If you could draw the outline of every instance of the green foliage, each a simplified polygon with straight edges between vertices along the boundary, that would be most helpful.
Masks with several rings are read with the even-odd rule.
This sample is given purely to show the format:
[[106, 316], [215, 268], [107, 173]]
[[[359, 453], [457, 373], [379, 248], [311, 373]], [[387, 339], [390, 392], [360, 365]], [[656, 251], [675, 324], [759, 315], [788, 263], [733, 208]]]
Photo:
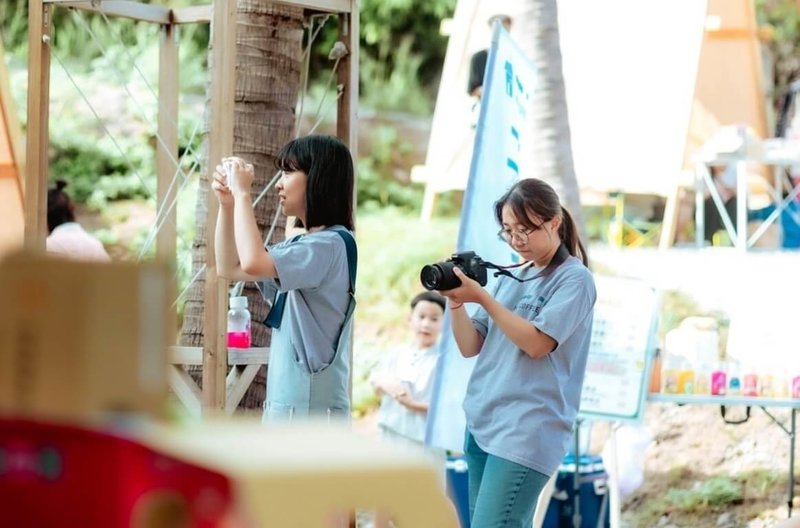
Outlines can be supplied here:
[[[388, 109], [422, 115], [430, 114], [438, 85], [447, 45], [447, 38], [440, 34], [441, 19], [452, 16], [457, 0], [433, 0], [422, 2], [407, 0], [362, 0], [360, 12], [360, 26], [361, 30], [359, 66], [361, 71], [361, 100], [368, 106], [382, 110]], [[311, 84], [325, 83], [331, 64], [327, 56], [337, 36], [336, 23], [328, 22], [317, 39], [311, 61]]]
[[389, 206], [397, 207], [408, 211], [420, 209], [422, 197], [422, 188], [407, 181], [400, 180], [395, 174], [406, 174], [402, 169], [405, 165], [403, 158], [413, 150], [411, 144], [401, 139], [396, 129], [388, 126], [378, 126], [371, 135], [370, 143], [365, 150], [370, 155], [358, 159], [358, 205], [365, 210], [372, 210]]
[[786, 89], [791, 82], [800, 78], [800, 16], [798, 12], [796, 0], [755, 0], [757, 20], [760, 26], [767, 26], [771, 31], [771, 38], [764, 43], [770, 51], [774, 61], [772, 69], [772, 78], [775, 88], [773, 94], [773, 104], [776, 110], [780, 108], [782, 98]]
[[417, 217], [393, 208], [388, 208], [379, 211], [359, 212], [357, 234], [360, 251], [357, 298], [360, 306], [369, 308], [355, 311], [358, 318], [378, 328], [378, 332], [389, 331], [393, 328], [404, 328], [407, 315], [407, 304], [414, 295], [422, 290], [419, 280], [419, 272], [423, 265], [442, 260], [453, 252], [457, 240], [458, 219], [437, 218], [425, 223]]
[[718, 511], [728, 505], [741, 502], [743, 498], [743, 492], [741, 483], [727, 476], [713, 476], [701, 482], [697, 482], [689, 489], [682, 489], [672, 488], [667, 491], [666, 499], [671, 505], [679, 510], [686, 512], [696, 512], [710, 510]]
[[364, 60], [361, 64], [361, 78], [371, 80], [366, 85], [361, 98], [362, 103], [375, 110], [386, 110], [402, 111], [422, 116], [431, 114], [433, 97], [432, 93], [421, 84], [418, 75], [424, 59], [421, 55], [412, 51], [412, 46], [415, 41], [413, 36], [407, 35], [401, 39], [395, 52], [394, 60], [392, 64], [384, 60]]

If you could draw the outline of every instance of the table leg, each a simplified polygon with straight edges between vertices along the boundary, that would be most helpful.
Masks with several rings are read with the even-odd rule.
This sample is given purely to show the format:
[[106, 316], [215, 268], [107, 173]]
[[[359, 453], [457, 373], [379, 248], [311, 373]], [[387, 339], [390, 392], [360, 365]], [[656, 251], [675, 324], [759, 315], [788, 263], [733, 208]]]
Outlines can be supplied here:
[[789, 467], [788, 486], [788, 517], [791, 517], [792, 513], [794, 490], [794, 483], [795, 479], [794, 475], [795, 455], [795, 444], [796, 422], [796, 408], [791, 408], [791, 430], [789, 435], [790, 439]]

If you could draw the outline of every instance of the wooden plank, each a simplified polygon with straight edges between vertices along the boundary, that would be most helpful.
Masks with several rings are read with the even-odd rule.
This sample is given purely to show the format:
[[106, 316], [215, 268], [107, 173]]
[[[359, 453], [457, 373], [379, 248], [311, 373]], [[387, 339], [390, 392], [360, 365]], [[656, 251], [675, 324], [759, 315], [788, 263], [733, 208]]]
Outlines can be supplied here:
[[[215, 2], [211, 30], [211, 88], [207, 170], [211, 170], [223, 156], [231, 154], [233, 149], [233, 126], [235, 102], [236, 24], [236, 1]], [[203, 398], [204, 411], [223, 411], [225, 407], [226, 386], [225, 382], [228, 363], [225, 336], [227, 305], [227, 282], [218, 278], [214, 254], [214, 237], [218, 204], [213, 192], [208, 192], [208, 212], [206, 230], [208, 241], [206, 248], [207, 264], [205, 282], [204, 305]]]
[[245, 367], [236, 366], [231, 369], [226, 380], [226, 386], [227, 388], [225, 410], [226, 414], [230, 415], [234, 413], [249, 387], [255, 378], [260, 369], [261, 365], [248, 365]]
[[255, 347], [247, 349], [228, 349], [228, 365], [263, 365], [268, 364], [270, 351], [269, 347]]
[[[350, 13], [343, 13], [339, 15], [339, 40], [345, 44], [349, 53], [339, 62], [338, 79], [338, 84], [342, 86], [342, 92], [337, 105], [337, 136], [343, 140], [350, 150], [354, 167], [354, 173], [357, 174], [358, 131], [358, 120], [357, 111], [358, 107], [359, 79], [358, 67], [359, 61], [359, 0], [350, 0]], [[351, 399], [352, 399], [353, 377], [353, 342], [351, 338], [350, 343], [350, 374], [348, 386]], [[353, 189], [353, 201], [357, 204], [357, 180]]]
[[25, 176], [24, 217], [25, 224], [24, 235], [24, 246], [28, 251], [41, 252], [45, 251], [45, 240], [47, 232], [46, 214], [47, 206], [49, 123], [50, 51], [49, 45], [51, 32], [51, 8], [43, 4], [42, 0], [29, 0], [28, 88], [27, 133], [27, 145], [26, 156], [28, 165]]
[[359, 4], [358, 0], [352, 0], [352, 14], [340, 14], [339, 19], [339, 40], [345, 44], [350, 53], [339, 62], [338, 82], [343, 88], [343, 92], [338, 101], [337, 110], [337, 136], [345, 142], [353, 155], [354, 166], [356, 162], [358, 147], [357, 124], [358, 94], [359, 26], [358, 10]]
[[[228, 366], [254, 365], [263, 365], [268, 363], [269, 357], [269, 347], [255, 347], [247, 349], [228, 349]], [[169, 347], [169, 362], [176, 365], [202, 365], [202, 347], [175, 346]]]
[[109, 16], [149, 22], [161, 24], [169, 24], [171, 21], [171, 9], [161, 6], [145, 4], [128, 0], [100, 0], [99, 2], [88, 0], [42, 0], [47, 4], [56, 5], [75, 8], [93, 12], [101, 12]]
[[175, 346], [171, 346], [168, 350], [168, 360], [171, 364], [178, 365], [202, 365], [203, 361], [203, 347]]
[[211, 22], [213, 15], [213, 6], [209, 5], [202, 5], [200, 6], [194, 6], [174, 8], [171, 11], [171, 20], [173, 24], [209, 23]]
[[353, 8], [350, 0], [274, 0], [274, 3], [284, 4], [297, 7], [301, 7], [311, 10], [332, 13], [350, 13]]
[[174, 393], [183, 404], [192, 416], [199, 417], [201, 414], [201, 392], [194, 381], [182, 367], [170, 366], [168, 373], [168, 379], [170, 387]]
[[179, 65], [177, 35], [177, 27], [169, 23], [160, 26], [159, 49], [158, 127], [159, 138], [156, 142], [157, 206], [157, 211], [162, 212], [161, 227], [156, 236], [156, 255], [159, 261], [171, 264], [176, 262], [177, 225], [177, 207], [169, 207], [176, 197], [179, 184], [175, 179], [177, 174], [178, 146], [178, 129], [177, 125], [179, 97]]

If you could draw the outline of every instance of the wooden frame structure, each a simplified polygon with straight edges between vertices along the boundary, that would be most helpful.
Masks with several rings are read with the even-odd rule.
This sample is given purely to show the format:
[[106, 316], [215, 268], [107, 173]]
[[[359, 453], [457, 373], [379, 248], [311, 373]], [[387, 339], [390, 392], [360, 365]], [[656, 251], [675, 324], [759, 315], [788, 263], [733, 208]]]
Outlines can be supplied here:
[[[111, 16], [158, 24], [160, 28], [158, 111], [158, 133], [163, 140], [157, 145], [156, 162], [158, 208], [174, 199], [175, 190], [169, 191], [174, 169], [172, 161], [178, 155], [178, 111], [179, 75], [176, 30], [178, 25], [194, 23], [210, 23], [214, 67], [211, 80], [211, 119], [208, 146], [208, 159], [218, 159], [232, 152], [235, 96], [236, 32], [236, 0], [216, 0], [210, 5], [176, 8], [144, 4], [134, 0], [29, 0], [29, 30], [27, 166], [25, 174], [24, 218], [25, 224], [24, 246], [28, 251], [41, 252], [45, 251], [48, 174], [50, 53], [53, 8], [60, 6], [98, 12]], [[205, 411], [233, 412], [262, 364], [268, 361], [268, 348], [262, 348], [228, 352], [225, 339], [228, 283], [217, 275], [212, 236], [207, 245], [204, 335], [204, 347], [173, 347], [171, 351], [170, 383], [175, 393], [193, 414], [200, 414]], [[339, 15], [340, 39], [350, 52], [339, 63], [338, 83], [344, 87], [337, 108], [337, 134], [353, 152], [357, 152], [357, 135], [359, 0], [275, 0], [275, 2], [304, 8], [308, 12], [324, 12]], [[156, 259], [165, 262], [174, 262], [176, 257], [176, 213], [174, 207], [156, 237]], [[203, 388], [202, 393], [181, 366], [186, 364], [203, 365]], [[206, 233], [215, 233], [217, 203], [210, 192]]]

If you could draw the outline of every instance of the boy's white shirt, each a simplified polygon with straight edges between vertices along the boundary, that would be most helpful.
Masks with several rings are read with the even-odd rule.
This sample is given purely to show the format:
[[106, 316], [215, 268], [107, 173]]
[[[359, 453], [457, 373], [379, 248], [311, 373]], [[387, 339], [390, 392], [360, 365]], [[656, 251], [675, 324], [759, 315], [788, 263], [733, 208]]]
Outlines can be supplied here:
[[[371, 377], [374, 380], [382, 380], [395, 379], [403, 385], [410, 398], [430, 404], [433, 386], [433, 373], [436, 365], [438, 354], [438, 343], [426, 349], [418, 349], [412, 346], [407, 346], [394, 351], [378, 365]], [[424, 443], [427, 414], [411, 410], [404, 406], [389, 395], [383, 395], [378, 416], [378, 425], [419, 443]]]

